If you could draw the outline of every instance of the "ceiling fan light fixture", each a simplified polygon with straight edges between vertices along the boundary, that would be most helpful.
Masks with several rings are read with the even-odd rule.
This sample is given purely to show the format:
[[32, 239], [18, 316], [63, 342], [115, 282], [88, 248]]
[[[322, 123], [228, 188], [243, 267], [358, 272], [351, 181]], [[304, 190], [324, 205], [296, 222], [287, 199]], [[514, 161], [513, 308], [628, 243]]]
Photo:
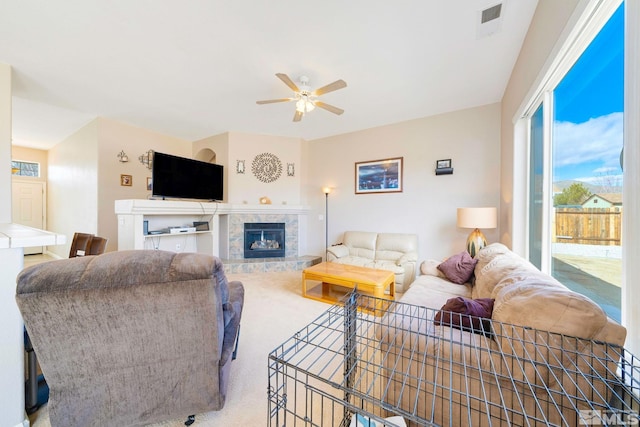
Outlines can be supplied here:
[[305, 94], [296, 102], [296, 110], [304, 114], [311, 111], [316, 108], [315, 107], [314, 103], [310, 100], [308, 98]]

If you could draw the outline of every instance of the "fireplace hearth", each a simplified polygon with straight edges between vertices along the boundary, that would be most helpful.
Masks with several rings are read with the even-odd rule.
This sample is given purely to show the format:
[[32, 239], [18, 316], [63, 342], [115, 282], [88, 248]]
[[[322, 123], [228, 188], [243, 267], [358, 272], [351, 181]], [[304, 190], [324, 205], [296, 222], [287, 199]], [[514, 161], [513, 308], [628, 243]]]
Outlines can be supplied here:
[[262, 258], [285, 257], [285, 223], [244, 223], [244, 258]]

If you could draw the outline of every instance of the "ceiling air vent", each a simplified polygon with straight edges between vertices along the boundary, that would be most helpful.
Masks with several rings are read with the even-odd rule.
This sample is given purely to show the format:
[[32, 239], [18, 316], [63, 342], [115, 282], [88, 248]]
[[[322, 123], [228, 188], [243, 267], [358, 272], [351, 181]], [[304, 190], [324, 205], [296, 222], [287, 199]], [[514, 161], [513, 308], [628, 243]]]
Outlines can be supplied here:
[[501, 30], [502, 18], [504, 9], [503, 6], [505, 2], [502, 2], [478, 12], [477, 37], [479, 39], [489, 36], [498, 32]]
[[484, 24], [495, 19], [499, 18], [501, 14], [502, 4], [498, 4], [482, 11], [481, 16], [481, 24]]

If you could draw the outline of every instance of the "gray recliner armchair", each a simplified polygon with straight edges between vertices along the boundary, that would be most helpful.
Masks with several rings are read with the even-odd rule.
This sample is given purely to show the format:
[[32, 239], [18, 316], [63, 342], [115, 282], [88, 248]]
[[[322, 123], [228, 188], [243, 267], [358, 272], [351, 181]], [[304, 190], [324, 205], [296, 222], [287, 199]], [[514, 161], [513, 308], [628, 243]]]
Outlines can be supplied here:
[[244, 298], [244, 288], [240, 282], [228, 282], [220, 258], [199, 254], [144, 250], [112, 252], [103, 255], [52, 261], [27, 268], [18, 276], [16, 300], [50, 389], [49, 414], [52, 426], [139, 425], [221, 409], [225, 402], [231, 362], [234, 357]]

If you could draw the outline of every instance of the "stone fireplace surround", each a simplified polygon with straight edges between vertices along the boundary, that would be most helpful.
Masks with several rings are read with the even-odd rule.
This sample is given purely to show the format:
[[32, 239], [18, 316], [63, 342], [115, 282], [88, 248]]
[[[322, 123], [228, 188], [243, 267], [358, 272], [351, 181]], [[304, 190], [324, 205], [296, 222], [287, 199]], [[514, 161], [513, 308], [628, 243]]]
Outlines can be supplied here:
[[[226, 256], [222, 256], [226, 271], [232, 273], [241, 273], [302, 270], [321, 261], [320, 257], [305, 255], [306, 249], [306, 232], [308, 208], [291, 206], [255, 205], [234, 205], [232, 212], [225, 216], [220, 216], [221, 240], [221, 249], [223, 254], [222, 240], [228, 242]], [[285, 258], [244, 258], [244, 223], [285, 223]], [[222, 230], [227, 230], [228, 236], [224, 239]]]

